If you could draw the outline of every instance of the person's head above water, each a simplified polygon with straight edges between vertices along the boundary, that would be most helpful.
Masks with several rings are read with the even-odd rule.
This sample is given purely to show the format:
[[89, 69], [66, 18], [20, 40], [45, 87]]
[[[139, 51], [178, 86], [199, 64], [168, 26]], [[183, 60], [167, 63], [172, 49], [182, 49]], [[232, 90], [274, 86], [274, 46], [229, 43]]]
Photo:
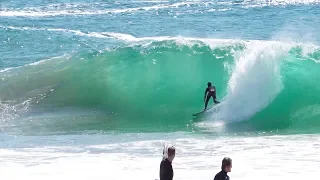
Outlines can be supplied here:
[[222, 164], [221, 169], [226, 172], [231, 172], [232, 164], [232, 159], [228, 157], [226, 157], [222, 160]]
[[212, 86], [212, 84], [213, 83], [209, 82], [207, 83], [208, 87]]
[[163, 160], [168, 159], [171, 163], [175, 157], [175, 147], [171, 145], [165, 145], [163, 151]]

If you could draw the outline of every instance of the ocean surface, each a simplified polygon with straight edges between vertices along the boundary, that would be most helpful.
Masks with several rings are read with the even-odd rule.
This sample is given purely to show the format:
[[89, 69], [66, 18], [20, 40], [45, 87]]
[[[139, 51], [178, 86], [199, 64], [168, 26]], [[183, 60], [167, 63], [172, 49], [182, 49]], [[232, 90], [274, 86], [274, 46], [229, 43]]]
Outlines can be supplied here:
[[[233, 159], [233, 170], [230, 174], [231, 179], [242, 180], [272, 180], [316, 178], [320, 176], [320, 34], [320, 0], [196, 0], [192, 1], [172, 0], [95, 0], [30, 0], [0, 0], [0, 174], [3, 179], [22, 179], [129, 180], [158, 180], [163, 144], [172, 143], [177, 149], [176, 158], [173, 163], [175, 180], [211, 180], [220, 169], [222, 157], [228, 156]], [[191, 116], [203, 109], [203, 96], [208, 80], [217, 87], [217, 99], [222, 102], [200, 116]]]

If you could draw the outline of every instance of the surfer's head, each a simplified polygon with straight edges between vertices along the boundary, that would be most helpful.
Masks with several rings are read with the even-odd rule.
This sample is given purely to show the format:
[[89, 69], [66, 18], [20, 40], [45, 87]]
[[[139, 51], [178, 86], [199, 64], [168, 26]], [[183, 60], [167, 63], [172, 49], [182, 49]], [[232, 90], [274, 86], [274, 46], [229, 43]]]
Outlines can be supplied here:
[[213, 83], [209, 82], [207, 83], [208, 87], [212, 86], [212, 84]]
[[231, 172], [232, 164], [232, 159], [228, 157], [226, 157], [222, 160], [222, 164], [221, 169], [226, 172]]
[[168, 159], [171, 163], [175, 157], [175, 147], [171, 145], [165, 145], [163, 151], [163, 160]]

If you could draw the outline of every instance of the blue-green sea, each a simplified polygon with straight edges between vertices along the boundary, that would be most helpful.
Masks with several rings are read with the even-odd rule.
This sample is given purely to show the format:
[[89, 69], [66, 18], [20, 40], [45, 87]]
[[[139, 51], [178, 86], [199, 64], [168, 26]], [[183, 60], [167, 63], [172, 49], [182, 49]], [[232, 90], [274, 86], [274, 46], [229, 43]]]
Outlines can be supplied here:
[[[53, 0], [49, 1], [41, 0], [0, 0], [0, 163], [1, 175], [6, 179], [30, 178], [35, 179], [106, 179], [110, 180], [137, 179], [153, 180], [158, 178], [163, 143], [171, 143], [176, 146], [177, 154], [173, 164], [175, 172], [174, 180], [213, 179], [224, 156], [230, 156], [234, 163], [230, 178], [243, 180], [264, 179], [290, 179], [319, 176], [320, 104], [320, 0], [191, 0], [187, 1], [177, 0]], [[217, 105], [210, 103], [213, 108], [198, 116], [191, 115], [204, 110], [203, 98], [207, 82], [211, 82], [217, 88], [217, 99], [222, 102]]]

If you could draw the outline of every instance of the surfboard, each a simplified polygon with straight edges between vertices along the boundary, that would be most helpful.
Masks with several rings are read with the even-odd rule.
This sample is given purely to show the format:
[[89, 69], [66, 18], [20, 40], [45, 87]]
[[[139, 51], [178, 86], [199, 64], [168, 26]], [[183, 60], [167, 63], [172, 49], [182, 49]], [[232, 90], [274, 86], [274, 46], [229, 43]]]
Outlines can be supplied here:
[[211, 108], [207, 108], [207, 110], [203, 111], [193, 114], [193, 116], [197, 116], [203, 113], [204, 113], [209, 110], [213, 108], [213, 106], [209, 107]]

